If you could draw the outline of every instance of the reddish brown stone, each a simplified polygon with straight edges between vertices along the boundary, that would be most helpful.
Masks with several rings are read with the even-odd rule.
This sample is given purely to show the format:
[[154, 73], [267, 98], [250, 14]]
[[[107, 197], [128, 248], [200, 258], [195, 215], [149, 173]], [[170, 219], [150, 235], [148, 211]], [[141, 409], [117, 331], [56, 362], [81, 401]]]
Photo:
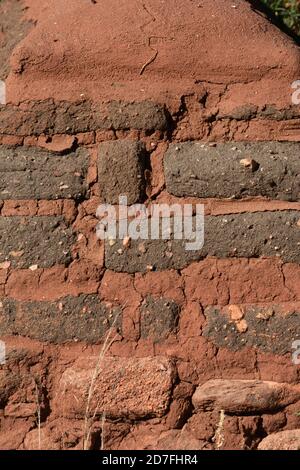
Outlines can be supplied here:
[[[110, 357], [100, 358], [94, 357], [89, 359], [88, 363], [84, 360], [78, 361], [73, 367], [69, 368], [63, 373], [56, 391], [56, 397], [53, 404], [53, 408], [55, 415], [84, 418], [85, 414], [100, 416], [105, 412], [107, 417], [118, 417], [139, 418], [163, 416], [168, 410], [172, 385], [174, 378], [174, 370], [169, 360], [160, 357], [135, 359], [136, 358], [116, 358]], [[90, 393], [91, 398], [89, 404], [87, 398]]]
[[188, 421], [186, 425], [186, 429], [196, 438], [203, 441], [211, 441], [215, 433], [215, 431], [219, 417], [219, 414], [216, 412], [210, 412], [206, 413], [198, 412], [192, 416]]
[[37, 408], [37, 403], [14, 403], [6, 406], [4, 411], [4, 415], [6, 416], [18, 418], [26, 418], [31, 416], [35, 417], [37, 413], [38, 407]]
[[283, 450], [287, 451], [296, 450], [300, 450], [300, 429], [295, 430], [288, 430], [272, 434], [268, 436], [262, 440], [258, 447], [259, 450]]
[[[32, 422], [25, 420], [18, 420], [16, 427], [16, 422], [11, 424], [11, 428], [2, 428], [0, 432], [0, 446], [1, 450], [10, 450], [15, 451], [16, 449], [20, 449], [25, 438], [35, 424]], [[34, 448], [38, 450], [38, 446]]]
[[192, 408], [191, 404], [188, 400], [180, 399], [178, 400], [174, 400], [171, 404], [169, 413], [167, 418], [166, 423], [171, 429], [181, 429], [185, 423], [187, 419], [191, 413]]
[[193, 395], [193, 404], [196, 409], [205, 410], [209, 410], [214, 409], [235, 414], [251, 413], [276, 410], [295, 402], [300, 399], [300, 388], [274, 382], [265, 382], [257, 380], [212, 380], [199, 387]]
[[279, 431], [285, 426], [286, 422], [286, 418], [285, 413], [281, 412], [274, 414], [266, 414], [262, 416], [263, 420], [263, 427], [266, 433], [269, 434]]
[[[297, 403], [292, 404], [285, 408], [284, 413], [285, 411], [286, 422], [285, 429], [300, 429], [300, 423], [299, 402], [295, 402]], [[280, 431], [284, 427], [280, 427], [282, 428], [276, 430], [276, 431]]]
[[[130, 431], [117, 448], [119, 450], [134, 450], [138, 449], [147, 450], [179, 450], [183, 451], [212, 449], [211, 444], [198, 440], [194, 435], [184, 428], [181, 430], [166, 430], [162, 425], [154, 423], [147, 424], [138, 424], [132, 427]], [[187, 459], [187, 464], [189, 463]]]

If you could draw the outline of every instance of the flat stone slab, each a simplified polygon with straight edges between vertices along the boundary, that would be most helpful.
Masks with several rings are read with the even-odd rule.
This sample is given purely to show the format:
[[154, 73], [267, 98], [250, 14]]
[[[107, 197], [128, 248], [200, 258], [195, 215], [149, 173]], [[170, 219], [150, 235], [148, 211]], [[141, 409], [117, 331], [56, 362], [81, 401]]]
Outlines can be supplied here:
[[300, 262], [300, 256], [299, 244], [300, 240], [300, 212], [296, 211], [263, 212], [239, 214], [222, 216], [211, 216], [205, 217], [204, 233], [205, 237], [203, 248], [195, 251], [187, 251], [186, 246], [187, 240], [131, 240], [129, 246], [124, 247], [122, 239], [115, 242], [106, 242], [105, 255], [105, 266], [113, 271], [133, 273], [150, 270], [182, 269], [194, 261], [200, 260], [208, 256], [212, 256], [220, 258], [246, 258], [269, 257], [279, 257], [286, 262]]
[[300, 197], [300, 144], [296, 143], [265, 142], [259, 143], [230, 143], [218, 144], [214, 147], [200, 143], [187, 142], [182, 144], [172, 144], [166, 154], [164, 161], [167, 191], [176, 196], [193, 196], [201, 198], [241, 198], [258, 196], [291, 201], [298, 201]]
[[192, 398], [193, 404], [196, 410], [222, 410], [226, 413], [239, 414], [249, 413], [252, 414], [261, 413], [266, 411], [270, 412], [284, 407], [299, 400], [300, 396], [300, 388], [295, 387], [275, 382], [254, 380], [227, 380], [218, 379], [211, 380], [198, 387]]
[[74, 235], [71, 228], [66, 225], [63, 217], [48, 216], [34, 217], [23, 217], [16, 216], [12, 217], [0, 217], [0, 262], [9, 261], [14, 268], [28, 268], [32, 265], [36, 265], [40, 268], [50, 267], [57, 264], [63, 264], [68, 265], [71, 261], [71, 250], [72, 244], [75, 240]]
[[85, 196], [87, 189], [86, 177], [89, 160], [88, 152], [83, 150], [78, 150], [67, 155], [62, 156], [55, 153], [40, 150], [33, 148], [13, 148], [4, 146], [0, 146], [0, 199], [49, 199], [77, 199]]
[[[60, 380], [53, 405], [53, 412], [57, 415], [72, 418], [91, 416], [101, 417], [105, 411], [106, 417], [135, 419], [161, 417], [168, 411], [172, 388], [175, 376], [172, 364], [168, 359], [158, 356], [154, 358], [135, 358], [105, 357], [101, 358], [91, 357], [79, 361], [73, 366], [65, 370]], [[87, 402], [89, 391], [91, 398], [89, 408], [87, 412]], [[94, 376], [93, 387], [90, 386]]]

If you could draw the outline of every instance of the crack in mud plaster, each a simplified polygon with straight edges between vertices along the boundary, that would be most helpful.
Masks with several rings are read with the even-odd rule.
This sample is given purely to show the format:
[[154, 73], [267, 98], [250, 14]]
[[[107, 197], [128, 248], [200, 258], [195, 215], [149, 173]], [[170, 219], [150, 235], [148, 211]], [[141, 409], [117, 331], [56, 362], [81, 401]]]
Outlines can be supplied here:
[[[156, 59], [159, 53], [158, 49], [152, 46], [152, 40], [155, 39], [168, 39], [168, 37], [158, 36], [154, 36], [152, 35], [147, 37], [147, 47], [152, 50], [154, 54], [145, 62], [141, 68], [140, 73], [142, 76], [148, 66], [152, 64]], [[156, 18], [150, 11], [147, 6], [143, 2], [142, 7], [143, 9], [147, 14], [150, 17], [149, 21], [144, 24], [140, 26], [140, 29], [144, 35], [145, 33], [145, 28], [149, 25], [155, 22], [156, 22]], [[172, 39], [174, 38], [169, 38]]]

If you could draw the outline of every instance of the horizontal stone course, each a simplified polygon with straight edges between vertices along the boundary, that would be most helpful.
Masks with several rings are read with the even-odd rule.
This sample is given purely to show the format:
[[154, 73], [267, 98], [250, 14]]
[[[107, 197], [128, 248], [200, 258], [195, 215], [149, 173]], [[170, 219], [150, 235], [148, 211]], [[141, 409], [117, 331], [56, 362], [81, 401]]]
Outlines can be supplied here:
[[84, 341], [88, 343], [97, 343], [101, 341], [117, 316], [115, 324], [117, 328], [121, 322], [121, 313], [119, 309], [115, 308], [111, 309], [101, 302], [97, 295], [81, 295], [77, 297], [65, 297], [55, 302], [39, 302], [35, 301], [20, 302], [9, 299], [2, 300], [0, 304], [0, 336], [9, 335], [18, 335], [41, 341], [56, 343], [62, 343], [72, 341]]
[[208, 256], [213, 256], [219, 258], [238, 258], [279, 257], [286, 262], [300, 262], [300, 256], [299, 244], [300, 240], [300, 211], [275, 212], [239, 214], [222, 216], [211, 216], [205, 217], [205, 225], [204, 229], [205, 239], [203, 248], [196, 251], [187, 251], [185, 240], [132, 240], [129, 246], [124, 247], [122, 241], [119, 240], [115, 243], [106, 243], [105, 256], [105, 266], [114, 271], [131, 273], [138, 272], [144, 272], [148, 270], [180, 269], [185, 267], [193, 261], [200, 260]]
[[106, 357], [99, 361], [98, 357], [91, 357], [77, 361], [75, 365], [65, 370], [60, 380], [53, 405], [54, 415], [85, 418], [87, 411], [87, 399], [91, 383], [94, 378], [91, 398], [87, 415], [101, 417], [105, 411], [106, 417], [135, 419], [157, 417], [161, 417], [167, 412], [170, 400], [172, 387], [175, 377], [174, 369], [170, 360], [159, 356], [152, 358], [130, 358]]
[[89, 160], [87, 151], [80, 150], [64, 156], [57, 155], [57, 154], [26, 147], [14, 148], [0, 146], [0, 199], [4, 200], [11, 199], [77, 199], [83, 197], [86, 193], [87, 189], [86, 178]]
[[71, 261], [71, 250], [72, 244], [75, 240], [74, 235], [71, 228], [66, 225], [63, 217], [59, 216], [23, 217], [15, 216], [13, 217], [0, 217], [0, 262], [8, 261], [12, 267], [19, 268], [28, 268], [33, 265], [43, 268], [50, 267], [56, 264], [63, 264], [68, 265]]
[[135, 129], [147, 131], [162, 130], [166, 130], [168, 126], [168, 116], [164, 106], [159, 105], [150, 101], [134, 102], [131, 103], [115, 101], [98, 105], [85, 101], [71, 103], [63, 101], [55, 102], [49, 99], [44, 101], [30, 102], [23, 103], [21, 107], [10, 105], [0, 106], [0, 134], [12, 134], [20, 136], [26, 136], [44, 134], [50, 135], [59, 134], [74, 134], [98, 130], [113, 129], [118, 130], [131, 129]]
[[234, 306], [232, 308], [207, 307], [204, 313], [206, 317], [206, 325], [203, 331], [203, 335], [211, 341], [218, 347], [225, 347], [232, 350], [237, 351], [245, 347], [258, 349], [262, 351], [279, 355], [292, 354], [292, 345], [294, 341], [300, 340], [300, 306], [290, 307], [285, 311], [284, 307], [274, 303], [270, 306], [249, 305], [241, 306]]
[[251, 196], [262, 196], [274, 199], [296, 201], [300, 200], [300, 167], [299, 162], [300, 144], [296, 143], [263, 142], [257, 143], [238, 143], [234, 142], [218, 144], [214, 146], [206, 145], [199, 142], [189, 142], [181, 144], [171, 144], [165, 156], [164, 163], [167, 191], [177, 196], [195, 196], [201, 198], [217, 197], [222, 198], [243, 198]]
[[296, 105], [292, 105], [283, 109], [278, 109], [272, 105], [265, 105], [260, 107], [253, 105], [244, 105], [238, 107], [227, 113], [222, 112], [218, 114], [217, 118], [218, 120], [226, 118], [237, 120], [264, 119], [262, 118], [278, 121], [297, 119], [300, 115], [299, 107]]

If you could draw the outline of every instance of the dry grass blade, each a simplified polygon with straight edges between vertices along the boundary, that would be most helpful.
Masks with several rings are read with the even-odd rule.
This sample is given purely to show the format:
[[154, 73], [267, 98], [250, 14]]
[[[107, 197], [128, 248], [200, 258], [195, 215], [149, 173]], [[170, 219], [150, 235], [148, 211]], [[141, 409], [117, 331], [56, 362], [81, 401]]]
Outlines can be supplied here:
[[119, 317], [119, 314], [117, 314], [107, 334], [104, 342], [99, 354], [93, 373], [88, 392], [87, 402], [86, 406], [84, 423], [83, 446], [83, 450], [88, 450], [88, 447], [90, 439], [93, 423], [97, 413], [98, 409], [98, 404], [94, 411], [92, 416], [90, 418], [91, 410], [91, 404], [92, 400], [95, 390], [96, 381], [100, 373], [103, 361], [107, 352], [110, 348], [117, 338], [117, 335], [111, 338], [114, 328]]
[[213, 438], [213, 442], [215, 443], [215, 450], [219, 450], [223, 447], [224, 441], [225, 439], [223, 429], [224, 427], [225, 415], [226, 417], [225, 412], [224, 410], [220, 410], [220, 416], [217, 428], [215, 434]]

